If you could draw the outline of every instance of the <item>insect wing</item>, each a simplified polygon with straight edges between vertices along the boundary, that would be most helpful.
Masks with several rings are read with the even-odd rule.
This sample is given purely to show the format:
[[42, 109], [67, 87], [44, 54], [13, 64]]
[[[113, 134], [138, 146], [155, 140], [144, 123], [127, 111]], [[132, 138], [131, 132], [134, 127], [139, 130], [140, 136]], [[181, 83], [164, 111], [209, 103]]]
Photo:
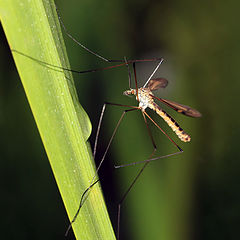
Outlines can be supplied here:
[[148, 88], [152, 91], [154, 91], [160, 88], [165, 88], [168, 84], [168, 80], [164, 78], [158, 78], [154, 79], [151, 79], [147, 85], [147, 89]]
[[163, 103], [164, 103], [176, 111], [183, 114], [187, 116], [194, 117], [200, 117], [202, 116], [200, 112], [188, 106], [184, 105], [168, 100], [156, 97], [156, 96], [151, 95], [151, 96], [160, 101]]

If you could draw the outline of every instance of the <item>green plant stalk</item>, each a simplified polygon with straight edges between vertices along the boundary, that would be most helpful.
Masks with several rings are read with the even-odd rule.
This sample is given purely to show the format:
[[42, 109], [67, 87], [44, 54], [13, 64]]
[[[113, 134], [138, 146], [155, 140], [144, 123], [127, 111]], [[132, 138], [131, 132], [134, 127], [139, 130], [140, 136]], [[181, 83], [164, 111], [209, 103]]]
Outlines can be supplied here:
[[[93, 162], [91, 150], [87, 140], [91, 132], [91, 124], [87, 115], [79, 103], [73, 81], [72, 76], [69, 72], [58, 69], [53, 69], [39, 61], [61, 67], [70, 68], [54, 4], [52, 0], [0, 0], [0, 13], [1, 21], [23, 85], [36, 122], [65, 206], [70, 219], [71, 220], [75, 214], [82, 194], [89, 185], [94, 175], [95, 170]], [[109, 218], [99, 184], [96, 184], [92, 189], [76, 221], [73, 225], [74, 232], [77, 239], [115, 239], [114, 233]]]

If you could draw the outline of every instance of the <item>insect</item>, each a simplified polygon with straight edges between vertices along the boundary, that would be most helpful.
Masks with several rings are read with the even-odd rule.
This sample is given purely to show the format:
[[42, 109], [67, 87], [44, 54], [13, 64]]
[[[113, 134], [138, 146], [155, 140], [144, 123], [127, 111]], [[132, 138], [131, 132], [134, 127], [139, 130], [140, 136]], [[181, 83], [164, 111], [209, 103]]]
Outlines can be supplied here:
[[[112, 105], [126, 107], [130, 108], [129, 110], [125, 110], [122, 115], [115, 129], [108, 146], [109, 147], [117, 129], [120, 124], [125, 113], [134, 110], [139, 110], [141, 111], [148, 130], [148, 133], [151, 139], [152, 143], [154, 149], [150, 156], [147, 160], [116, 166], [114, 167], [117, 168], [124, 167], [141, 163], [145, 163], [136, 176], [123, 196], [118, 205], [118, 221], [117, 240], [120, 236], [120, 226], [121, 206], [130, 191], [143, 171], [150, 162], [156, 160], [169, 157], [184, 152], [162, 129], [149, 115], [145, 110], [149, 108], [156, 112], [168, 125], [175, 133], [181, 141], [186, 142], [190, 142], [191, 138], [179, 125], [171, 116], [162, 109], [159, 106], [154, 100], [158, 100], [174, 110], [187, 116], [194, 117], [196, 118], [201, 117], [201, 113], [198, 111], [188, 106], [184, 105], [168, 100], [154, 96], [153, 92], [161, 88], [165, 88], [168, 84], [168, 80], [164, 78], [152, 78], [155, 73], [161, 64], [163, 60], [162, 58], [146, 82], [142, 87], [138, 88], [137, 84], [135, 62], [133, 62], [134, 76], [136, 87], [135, 89], [130, 88], [129, 90], [125, 90], [123, 94], [127, 96], [132, 95], [136, 96], [136, 100], [139, 102], [139, 106], [132, 106], [119, 104], [109, 103], [104, 103]], [[160, 131], [176, 146], [179, 151], [174, 153], [163, 156], [152, 158], [157, 148], [153, 138], [147, 122], [147, 117]]]
[[[80, 200], [79, 207], [67, 230], [66, 235], [76, 219], [91, 188], [99, 181], [97, 178], [97, 174], [104, 160], [119, 126], [126, 113], [137, 110], [140, 110], [144, 119], [148, 132], [150, 138], [153, 146], [153, 150], [148, 159], [142, 161], [116, 166], [116, 168], [124, 167], [140, 163], [144, 163], [144, 164], [124, 194], [118, 205], [117, 236], [118, 240], [120, 236], [120, 228], [121, 206], [134, 185], [148, 164], [152, 161], [172, 156], [184, 152], [162, 129], [148, 114], [145, 110], [149, 108], [156, 112], [168, 125], [176, 134], [181, 141], [185, 142], [189, 142], [192, 138], [178, 125], [179, 124], [154, 101], [157, 100], [178, 112], [191, 117], [199, 117], [202, 115], [198, 111], [188, 106], [184, 105], [168, 100], [154, 96], [153, 92], [161, 88], [165, 88], [168, 84], [168, 81], [164, 78], [152, 78], [164, 60], [161, 58], [137, 60], [109, 60], [94, 52], [89, 49], [76, 40], [66, 29], [60, 17], [59, 18], [62, 26], [67, 35], [80, 46], [97, 57], [107, 62], [121, 62], [120, 64], [104, 68], [84, 71], [72, 71], [79, 73], [95, 72], [95, 71], [113, 68], [121, 66], [127, 66], [129, 74], [129, 90], [124, 91], [124, 95], [134, 95], [139, 103], [138, 106], [132, 106], [120, 104], [105, 102], [102, 109], [97, 130], [93, 153], [94, 158], [95, 158], [99, 134], [105, 110], [107, 105], [110, 105], [129, 108], [124, 110], [115, 128], [97, 169], [89, 187], [85, 190]], [[160, 156], [153, 158], [157, 148], [148, 124], [147, 119], [148, 119], [177, 147], [178, 151], [174, 153], [163, 156]], [[136, 63], [139, 62], [158, 62], [156, 67], [143, 86], [143, 87], [138, 88], [136, 73]], [[130, 63], [132, 65], [134, 73], [135, 89], [131, 89], [131, 72], [129, 68]]]
[[[178, 112], [188, 116], [195, 117], [201, 117], [201, 113], [196, 110], [188, 106], [184, 105], [168, 100], [156, 97], [152, 92], [153, 91], [157, 90], [160, 88], [165, 88], [168, 84], [168, 83], [167, 79], [163, 78], [161, 78], [151, 79], [152, 74], [144, 85], [144, 86], [138, 89], [131, 89], [124, 92], [124, 95], [135, 95], [138, 102], [139, 102], [139, 106], [138, 108], [152, 121], [153, 121], [145, 111], [147, 107], [155, 111], [171, 128], [174, 131], [181, 141], [185, 142], [189, 142], [192, 138], [186, 133], [183, 130], [174, 119], [158, 106], [154, 101], [154, 99], [158, 100], [163, 103], [172, 108]], [[160, 63], [161, 64], [162, 60]]]
[[[90, 186], [84, 193], [81, 199], [79, 208], [74, 218], [71, 223], [72, 224], [75, 220], [85, 200], [85, 196], [88, 192], [99, 180], [95, 181], [98, 172], [104, 160], [107, 153], [118, 128], [122, 120], [126, 113], [132, 111], [137, 110], [141, 111], [148, 130], [148, 133], [152, 142], [153, 147], [153, 151], [150, 156], [147, 160], [120, 165], [114, 168], [119, 168], [137, 164], [141, 163], [145, 163], [128, 188], [119, 203], [118, 208], [118, 218], [117, 237], [118, 240], [120, 236], [120, 226], [121, 206], [125, 199], [128, 194], [148, 164], [152, 161], [172, 156], [183, 152], [183, 150], [176, 144], [174, 140], [167, 135], [162, 129], [149, 115], [145, 110], [149, 108], [156, 112], [168, 125], [175, 133], [181, 141], [185, 142], [189, 142], [191, 138], [179, 125], [171, 116], [162, 109], [161, 110], [160, 106], [154, 101], [157, 100], [178, 112], [191, 117], [201, 117], [201, 113], [198, 111], [188, 106], [184, 105], [168, 100], [154, 96], [153, 92], [161, 88], [165, 88], [168, 84], [168, 80], [164, 78], [153, 78], [153, 76], [161, 64], [163, 60], [162, 58], [146, 82], [143, 87], [138, 88], [137, 84], [136, 73], [136, 62], [132, 62], [134, 71], [134, 76], [136, 88], [127, 90], [123, 94], [127, 96], [132, 95], [136, 96], [136, 100], [139, 102], [139, 106], [132, 106], [120, 104], [106, 102], [103, 106], [98, 126], [94, 147], [94, 158], [96, 154], [97, 143], [103, 117], [105, 111], [106, 105], [110, 105], [131, 108], [124, 111], [123, 112], [115, 128], [95, 174]], [[148, 118], [177, 148], [178, 152], [166, 155], [153, 158], [155, 152], [157, 148], [148, 125], [147, 120]], [[129, 77], [129, 85], [130, 87], [131, 77]], [[126, 61], [126, 65], [130, 63]]]

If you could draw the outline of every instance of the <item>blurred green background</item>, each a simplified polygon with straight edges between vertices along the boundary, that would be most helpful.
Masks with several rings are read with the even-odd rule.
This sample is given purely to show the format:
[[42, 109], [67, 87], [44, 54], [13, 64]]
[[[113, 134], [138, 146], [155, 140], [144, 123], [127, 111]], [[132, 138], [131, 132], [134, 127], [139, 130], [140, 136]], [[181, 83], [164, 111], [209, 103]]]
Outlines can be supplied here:
[[[239, 2], [234, 0], [226, 1], [204, 1], [110, 0], [91, 0], [75, 1], [57, 1], [58, 9], [67, 28], [81, 43], [107, 58], [114, 59], [121, 59], [125, 56], [129, 59], [138, 59], [162, 56], [165, 60], [156, 76], [162, 76], [170, 80], [167, 89], [160, 90], [156, 95], [191, 106], [199, 110], [204, 116], [199, 119], [187, 118], [169, 109], [168, 113], [176, 119], [183, 129], [191, 135], [192, 139], [191, 143], [181, 143], [168, 126], [156, 114], [151, 115], [160, 125], [184, 150], [184, 154], [150, 163], [122, 206], [121, 235], [123, 239], [162, 239], [166, 240], [209, 239], [239, 239], [240, 205], [239, 185], [240, 181], [240, 167], [238, 141], [240, 134], [238, 110], [235, 106], [239, 98], [240, 74], [239, 67], [240, 51]], [[44, 150], [3, 32], [1, 29], [0, 60], [0, 96], [1, 172], [0, 176], [1, 188], [1, 238], [6, 239], [63, 239], [68, 224], [68, 220]], [[137, 166], [114, 170], [113, 165], [145, 160], [153, 150], [141, 114], [136, 112], [128, 114], [122, 123], [100, 174], [106, 200], [115, 230], [116, 222], [117, 203], [141, 166]], [[123, 67], [102, 72], [74, 76], [81, 103], [89, 115], [93, 125], [93, 132], [90, 140], [93, 141], [103, 101], [133, 105], [137, 104], [135, 99], [123, 96], [122, 92], [128, 88], [127, 68]], [[109, 65], [82, 49], [64, 35], [72, 69], [83, 70], [107, 66]], [[97, 153], [100, 157], [122, 112], [122, 108], [109, 106], [105, 114]], [[150, 125], [158, 147], [157, 155], [161, 156], [177, 150], [155, 127]], [[141, 86], [154, 68], [155, 64], [137, 64], [137, 75]], [[74, 238], [70, 234], [68, 239]]]

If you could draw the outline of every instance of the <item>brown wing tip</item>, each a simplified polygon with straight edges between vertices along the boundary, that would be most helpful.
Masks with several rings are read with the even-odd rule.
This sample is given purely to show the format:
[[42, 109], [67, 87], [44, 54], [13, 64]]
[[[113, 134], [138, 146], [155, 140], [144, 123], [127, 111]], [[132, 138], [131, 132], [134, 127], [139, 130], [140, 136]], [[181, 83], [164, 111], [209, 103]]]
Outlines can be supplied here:
[[202, 114], [198, 111], [194, 109], [191, 109], [191, 113], [192, 117], [196, 117], [197, 118], [202, 116]]
[[197, 118], [202, 116], [202, 114], [198, 111], [194, 109], [190, 108], [188, 109], [187, 110], [187, 111], [180, 109], [177, 110], [178, 113], [181, 113], [187, 116], [193, 117]]

